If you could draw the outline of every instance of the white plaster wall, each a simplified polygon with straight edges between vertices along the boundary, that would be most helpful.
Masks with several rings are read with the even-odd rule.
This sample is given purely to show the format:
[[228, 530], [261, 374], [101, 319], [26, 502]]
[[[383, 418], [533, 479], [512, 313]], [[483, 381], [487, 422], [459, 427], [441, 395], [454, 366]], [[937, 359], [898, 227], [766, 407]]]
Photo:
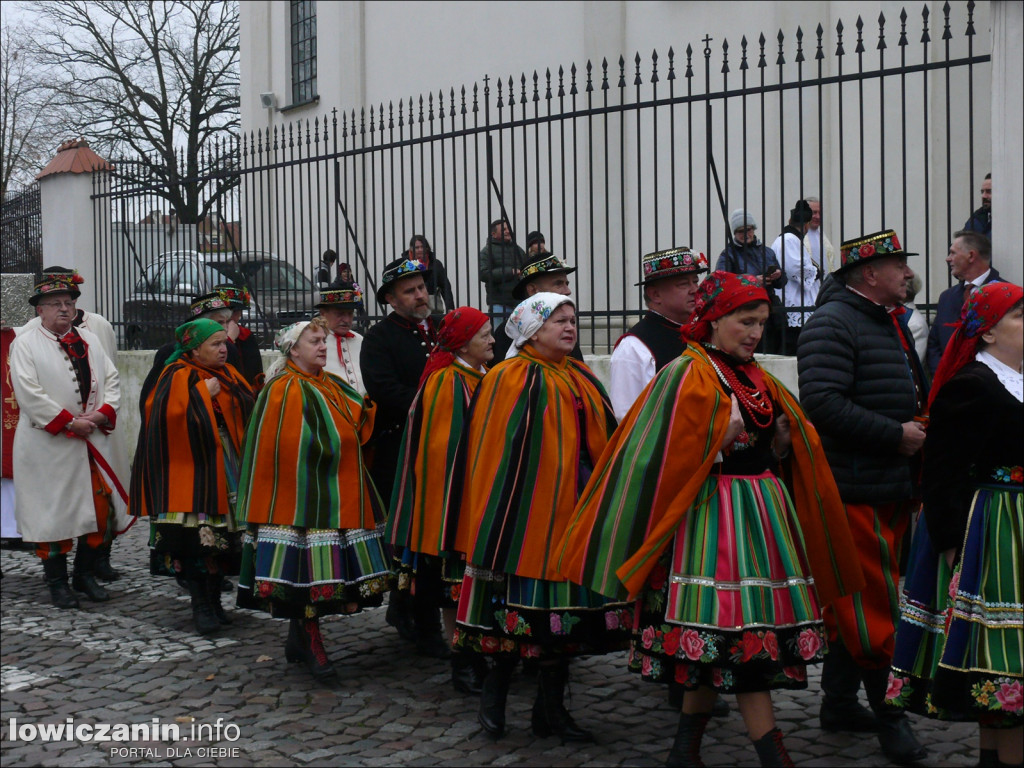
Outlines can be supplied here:
[[1024, 260], [1021, 256], [1021, 245], [1024, 241], [1024, 155], [1021, 144], [1024, 121], [1024, 80], [1020, 77], [1024, 69], [1024, 4], [1011, 0], [999, 0], [993, 3], [993, 41], [992, 138], [994, 162], [993, 185], [993, 260], [1002, 275], [1018, 285], [1024, 283]]

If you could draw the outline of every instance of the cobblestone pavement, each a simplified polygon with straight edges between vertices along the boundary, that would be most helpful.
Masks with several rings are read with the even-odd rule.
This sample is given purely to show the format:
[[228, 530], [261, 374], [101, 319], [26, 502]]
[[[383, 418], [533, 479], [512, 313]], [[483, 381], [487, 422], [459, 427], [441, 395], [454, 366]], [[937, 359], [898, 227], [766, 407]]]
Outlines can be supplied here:
[[[192, 629], [188, 598], [171, 579], [149, 577], [145, 524], [137, 525], [116, 543], [113, 560], [124, 576], [109, 587], [114, 599], [97, 605], [83, 599], [81, 611], [61, 611], [51, 606], [38, 560], [29, 552], [3, 550], [0, 670], [0, 761], [5, 766], [330, 765], [663, 766], [676, 722], [662, 687], [641, 682], [625, 670], [623, 653], [574, 661], [569, 707], [577, 719], [597, 732], [595, 745], [562, 745], [556, 737], [537, 739], [528, 728], [535, 683], [522, 675], [514, 680], [508, 704], [508, 734], [496, 743], [485, 736], [476, 721], [477, 699], [453, 693], [447, 662], [418, 657], [384, 621], [384, 608], [324, 620], [325, 643], [344, 679], [336, 689], [320, 688], [298, 665], [286, 663], [282, 652], [288, 624], [254, 612], [234, 610], [234, 624], [212, 639], [199, 637]], [[790, 753], [799, 766], [886, 766], [873, 736], [822, 733], [817, 724], [818, 678], [814, 673], [807, 691], [777, 694], [775, 707]], [[71, 718], [78, 724], [177, 724], [180, 738], [129, 741], [24, 740], [24, 725], [63, 724]], [[931, 748], [927, 765], [967, 766], [977, 764], [976, 729], [968, 724], [945, 724], [917, 719], [916, 730]], [[713, 721], [705, 738], [704, 759], [709, 766], [758, 764], [735, 706], [727, 718]]]

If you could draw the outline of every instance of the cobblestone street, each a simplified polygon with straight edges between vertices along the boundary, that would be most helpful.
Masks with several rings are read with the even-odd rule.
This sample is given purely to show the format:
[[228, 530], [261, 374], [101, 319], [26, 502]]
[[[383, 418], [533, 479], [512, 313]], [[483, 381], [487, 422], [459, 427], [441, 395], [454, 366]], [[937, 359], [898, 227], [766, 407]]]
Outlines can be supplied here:
[[[114, 599], [100, 605], [83, 600], [81, 611], [61, 611], [51, 606], [38, 560], [30, 552], [2, 550], [2, 742], [0, 760], [4, 766], [195, 765], [237, 766], [332, 765], [663, 766], [676, 723], [662, 687], [642, 683], [626, 671], [623, 654], [574, 661], [569, 706], [577, 720], [598, 733], [593, 745], [561, 745], [557, 738], [536, 739], [528, 726], [536, 682], [521, 676], [514, 680], [508, 706], [508, 733], [497, 743], [485, 737], [476, 721], [477, 699], [454, 693], [447, 662], [421, 658], [384, 622], [384, 608], [324, 620], [325, 643], [343, 677], [337, 689], [321, 688], [298, 666], [283, 660], [287, 624], [253, 612], [233, 610], [234, 624], [209, 640], [193, 632], [187, 595], [171, 580], [149, 576], [145, 524], [137, 525], [115, 545], [113, 561], [124, 577], [110, 586]], [[818, 676], [814, 673], [807, 691], [777, 695], [776, 709], [789, 751], [799, 766], [886, 766], [873, 736], [823, 733], [818, 726]], [[72, 717], [76, 725], [150, 723], [179, 726], [179, 740], [122, 741], [25, 740], [24, 725], [65, 724]], [[931, 751], [926, 765], [967, 766], [977, 764], [977, 728], [968, 724], [946, 724], [916, 719], [916, 729]], [[758, 764], [735, 706], [727, 718], [711, 722], [702, 755], [709, 766]], [[204, 729], [200, 739], [192, 740], [192, 727]]]

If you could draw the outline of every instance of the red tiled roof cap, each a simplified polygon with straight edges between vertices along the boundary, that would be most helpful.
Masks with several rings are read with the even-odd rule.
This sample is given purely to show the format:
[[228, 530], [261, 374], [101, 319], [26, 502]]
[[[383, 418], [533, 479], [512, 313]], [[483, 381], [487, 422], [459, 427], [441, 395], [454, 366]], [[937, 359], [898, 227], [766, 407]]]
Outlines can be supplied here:
[[37, 180], [50, 175], [61, 173], [86, 173], [101, 170], [112, 170], [113, 166], [89, 148], [88, 143], [83, 139], [65, 141], [60, 146], [55, 157], [35, 176]]

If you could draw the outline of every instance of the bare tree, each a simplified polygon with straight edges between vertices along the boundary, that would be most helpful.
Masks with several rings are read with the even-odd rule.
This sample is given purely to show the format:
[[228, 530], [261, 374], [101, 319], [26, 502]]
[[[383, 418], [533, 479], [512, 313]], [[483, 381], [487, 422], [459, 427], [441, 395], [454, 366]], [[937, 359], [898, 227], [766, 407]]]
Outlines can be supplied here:
[[218, 198], [237, 183], [237, 177], [223, 173], [222, 148], [236, 135], [239, 122], [238, 77], [239, 20], [237, 3], [220, 0], [58, 0], [37, 6], [40, 22], [37, 55], [58, 73], [52, 87], [68, 119], [67, 128], [109, 154], [130, 151], [140, 158], [144, 157], [154, 193], [165, 198], [183, 223], [198, 223], [216, 206]]
[[57, 145], [49, 118], [53, 95], [45, 85], [38, 62], [34, 60], [29, 43], [29, 36], [21, 23], [4, 24], [0, 30], [0, 200], [6, 199], [10, 184], [27, 185], [50, 157]]

